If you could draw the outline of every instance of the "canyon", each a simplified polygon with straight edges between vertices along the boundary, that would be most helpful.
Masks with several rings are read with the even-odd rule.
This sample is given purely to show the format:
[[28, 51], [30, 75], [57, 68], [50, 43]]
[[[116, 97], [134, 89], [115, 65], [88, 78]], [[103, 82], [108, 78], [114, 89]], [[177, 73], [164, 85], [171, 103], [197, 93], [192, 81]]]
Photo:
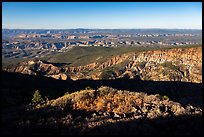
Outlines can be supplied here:
[[58, 66], [53, 63], [48, 62], [40, 60], [32, 60], [25, 62], [20, 62], [16, 67], [11, 67], [3, 68], [3, 70], [10, 72], [15, 72], [32, 75], [42, 75], [47, 77], [51, 77], [57, 79], [65, 80], [70, 79], [74, 80], [83, 79], [91, 79], [95, 80], [100, 79], [108, 79], [125, 78], [145, 80], [160, 81], [176, 81], [189, 82], [202, 83], [202, 47], [193, 47], [191, 48], [176, 48], [170, 49], [149, 51], [137, 52], [131, 52], [118, 55], [111, 57], [106, 58], [105, 61], [100, 63], [96, 61], [85, 65], [73, 66]]

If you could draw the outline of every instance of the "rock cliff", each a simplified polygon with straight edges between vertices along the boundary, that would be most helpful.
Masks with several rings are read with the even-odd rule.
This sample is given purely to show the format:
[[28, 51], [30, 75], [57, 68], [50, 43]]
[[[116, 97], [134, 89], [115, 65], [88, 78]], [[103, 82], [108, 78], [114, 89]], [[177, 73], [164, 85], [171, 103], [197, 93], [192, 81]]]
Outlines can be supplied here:
[[111, 68], [112, 73], [114, 73], [116, 78], [122, 78], [126, 77], [131, 78], [138, 78], [143, 80], [164, 81], [180, 81], [189, 82], [202, 83], [202, 47], [198, 47], [194, 48], [179, 48], [164, 50], [160, 50], [140, 52], [133, 52], [115, 56], [110, 58], [107, 58], [104, 62], [100, 63], [96, 62], [82, 66], [75, 67], [73, 66], [63, 67], [55, 66], [54, 64], [48, 63], [41, 61], [32, 61], [19, 63], [15, 68], [4, 68], [4, 70], [26, 74], [35, 75], [42, 75], [59, 79], [65, 80], [69, 77], [74, 80], [86, 78], [100, 79], [102, 74], [106, 70]]
[[149, 51], [140, 53], [137, 55], [132, 56], [130, 63], [125, 67], [125, 70], [131, 72], [136, 72], [136, 75], [138, 75], [143, 79], [147, 79], [157, 81], [179, 81], [192, 82], [201, 83], [202, 81], [202, 49], [200, 46], [199, 48], [177, 49], [164, 50], [156, 51]]

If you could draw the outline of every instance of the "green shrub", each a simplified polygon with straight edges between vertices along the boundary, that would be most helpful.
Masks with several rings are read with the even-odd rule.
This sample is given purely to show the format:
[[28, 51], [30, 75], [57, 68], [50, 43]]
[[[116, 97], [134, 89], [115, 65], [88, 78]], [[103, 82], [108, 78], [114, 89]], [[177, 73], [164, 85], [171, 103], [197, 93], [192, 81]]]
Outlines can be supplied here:
[[165, 95], [164, 96], [157, 94], [156, 93], [156, 97], [157, 97], [161, 100], [169, 100], [169, 97]]
[[137, 64], [137, 66], [139, 66], [142, 70], [144, 68], [147, 62], [144, 61]]
[[32, 100], [33, 103], [39, 103], [44, 101], [41, 95], [37, 89], [34, 93]]
[[164, 96], [163, 95], [162, 100], [169, 100], [169, 97], [168, 96]]
[[179, 66], [176, 66], [174, 65], [170, 62], [165, 62], [161, 64], [163, 67], [166, 67], [171, 69], [175, 71], [178, 71], [179, 70]]
[[158, 94], [156, 94], [156, 97], [160, 99], [160, 100], [164, 97]]
[[86, 89], [84, 90], [92, 90], [94, 89], [89, 86], [88, 86], [84, 88]]

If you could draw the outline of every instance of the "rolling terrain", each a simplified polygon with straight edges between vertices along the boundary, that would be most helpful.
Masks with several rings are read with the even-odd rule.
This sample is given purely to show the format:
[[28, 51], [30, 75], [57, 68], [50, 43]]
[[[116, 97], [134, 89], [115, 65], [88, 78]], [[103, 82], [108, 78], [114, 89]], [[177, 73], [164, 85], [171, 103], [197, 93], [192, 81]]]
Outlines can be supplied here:
[[16, 64], [4, 66], [2, 76], [2, 123], [3, 135], [94, 135], [122, 135], [120, 134], [140, 135], [201, 135], [202, 131], [202, 64], [202, 46], [195, 46], [168, 48], [162, 49], [158, 47], [153, 49], [130, 47], [126, 48], [84, 47], [77, 47], [72, 49], [67, 52], [38, 59], [34, 59], [22, 61]]

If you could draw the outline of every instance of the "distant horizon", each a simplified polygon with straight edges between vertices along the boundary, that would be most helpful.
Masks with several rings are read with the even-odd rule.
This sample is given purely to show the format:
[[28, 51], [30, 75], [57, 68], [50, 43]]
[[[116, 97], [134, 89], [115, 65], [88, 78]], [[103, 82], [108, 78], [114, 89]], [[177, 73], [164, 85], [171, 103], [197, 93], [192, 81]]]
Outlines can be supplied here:
[[79, 28], [102, 29], [150, 29], [154, 28], [165, 29], [198, 29], [202, 30], [202, 2], [2, 2], [2, 28], [15, 29], [70, 29]]
[[181, 28], [23, 28], [24, 29], [18, 28], [1, 28], [4, 29], [9, 29], [13, 30], [11, 29], [20, 30], [61, 30], [76, 29], [84, 29], [97, 30], [101, 30], [105, 29], [109, 30], [113, 30], [115, 29], [115, 30], [119, 29], [123, 30], [122, 29], [126, 30], [137, 29], [153, 29], [157, 30], [155, 29], [168, 30], [203, 30], [201, 29], [189, 29], [183, 28], [185, 29]]

